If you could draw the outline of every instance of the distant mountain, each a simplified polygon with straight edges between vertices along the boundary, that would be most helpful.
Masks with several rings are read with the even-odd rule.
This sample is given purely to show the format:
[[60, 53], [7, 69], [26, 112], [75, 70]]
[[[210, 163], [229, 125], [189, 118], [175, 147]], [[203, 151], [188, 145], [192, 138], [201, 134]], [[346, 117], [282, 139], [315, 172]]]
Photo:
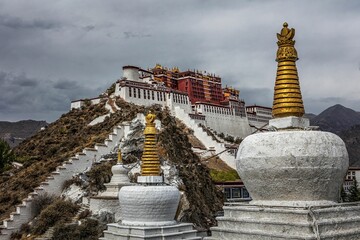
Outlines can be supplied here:
[[360, 167], [360, 125], [356, 125], [351, 127], [351, 128], [340, 133], [339, 136], [342, 138], [346, 145], [347, 151], [348, 149], [349, 159], [349, 165], [353, 167]]
[[15, 147], [16, 146], [25, 139], [30, 137], [34, 135], [36, 133], [43, 127], [47, 126], [49, 124], [45, 121], [25, 120], [21, 120], [23, 121], [14, 122], [0, 121], [0, 138], [3, 139], [8, 142], [11, 147]]
[[317, 116], [318, 115], [316, 115], [312, 113], [305, 113], [304, 116], [306, 118], [310, 119], [310, 120]]
[[337, 104], [331, 107], [330, 107], [311, 119], [311, 125], [315, 126], [319, 126], [321, 130], [326, 131], [332, 132], [337, 134], [350, 128], [355, 125], [360, 124], [360, 113], [353, 110], [345, 107], [339, 104]]

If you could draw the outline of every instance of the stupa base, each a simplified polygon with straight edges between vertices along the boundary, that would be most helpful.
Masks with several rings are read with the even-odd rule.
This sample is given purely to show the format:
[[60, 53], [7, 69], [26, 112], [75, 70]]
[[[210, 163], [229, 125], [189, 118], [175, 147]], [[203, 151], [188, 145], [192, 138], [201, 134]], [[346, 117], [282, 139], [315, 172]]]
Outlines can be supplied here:
[[202, 238], [197, 236], [197, 231], [193, 229], [193, 225], [189, 223], [178, 223], [173, 225], [165, 226], [133, 226], [123, 225], [114, 223], [112, 224], [108, 224], [108, 229], [104, 231], [104, 237], [99, 239], [106, 240], [138, 240], [142, 239], [161, 240], [186, 239], [190, 239], [194, 240], [198, 239], [200, 240]]
[[360, 203], [350, 204], [337, 204], [324, 206], [302, 207], [261, 206], [240, 203], [224, 206], [224, 217], [217, 217], [218, 226], [211, 228], [212, 233], [212, 237], [204, 238], [209, 240], [215, 239], [228, 240], [226, 239], [253, 240], [259, 239], [264, 240], [304, 239], [309, 240], [356, 240], [360, 239]]

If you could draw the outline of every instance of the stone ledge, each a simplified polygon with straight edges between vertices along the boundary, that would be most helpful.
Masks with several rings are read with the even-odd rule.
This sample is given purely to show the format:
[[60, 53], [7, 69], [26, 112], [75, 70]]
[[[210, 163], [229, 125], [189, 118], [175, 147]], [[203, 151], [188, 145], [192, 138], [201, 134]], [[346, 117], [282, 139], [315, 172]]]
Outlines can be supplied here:
[[299, 117], [289, 116], [291, 117], [277, 118], [269, 120], [269, 128], [274, 127], [277, 129], [289, 129], [298, 128], [302, 129], [306, 128], [310, 126], [310, 122], [309, 119], [301, 117]]

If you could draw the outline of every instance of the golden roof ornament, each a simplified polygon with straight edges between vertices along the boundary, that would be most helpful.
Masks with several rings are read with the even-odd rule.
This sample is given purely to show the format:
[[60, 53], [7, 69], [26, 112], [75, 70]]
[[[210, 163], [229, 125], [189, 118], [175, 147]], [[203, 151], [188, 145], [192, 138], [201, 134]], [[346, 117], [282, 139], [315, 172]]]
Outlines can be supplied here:
[[155, 69], [163, 69], [163, 68], [160, 64], [156, 63]]
[[180, 71], [178, 67], [173, 67], [172, 72], [177, 73], [181, 72]]
[[278, 48], [276, 60], [278, 63], [276, 80], [274, 90], [274, 98], [272, 110], [272, 114], [274, 118], [278, 118], [291, 116], [302, 117], [304, 114], [304, 108], [300, 88], [298, 75], [296, 65], [295, 63], [298, 59], [297, 52], [294, 46], [296, 41], [293, 39], [295, 35], [295, 29], [291, 28], [291, 29], [288, 28], [288, 24], [285, 22], [282, 29], [280, 33], [281, 34], [277, 33], [278, 43], [277, 41]]
[[145, 119], [146, 121], [146, 126], [144, 132], [145, 138], [143, 156], [142, 154], [141, 175], [142, 176], [160, 176], [160, 160], [159, 160], [157, 148], [156, 143], [156, 132], [155, 123], [156, 115], [154, 114], [150, 111], [147, 115]]

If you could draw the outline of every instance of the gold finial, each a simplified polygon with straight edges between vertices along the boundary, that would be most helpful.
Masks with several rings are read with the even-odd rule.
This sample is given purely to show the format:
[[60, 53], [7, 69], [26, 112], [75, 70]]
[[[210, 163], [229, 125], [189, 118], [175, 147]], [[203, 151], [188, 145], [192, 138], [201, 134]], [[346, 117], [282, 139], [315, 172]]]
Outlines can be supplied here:
[[300, 88], [298, 75], [296, 65], [295, 63], [298, 59], [297, 52], [294, 46], [296, 41], [293, 39], [295, 35], [295, 29], [291, 28], [291, 29], [288, 28], [288, 24], [285, 22], [282, 29], [280, 33], [281, 34], [277, 33], [278, 43], [277, 41], [278, 48], [276, 60], [278, 63], [277, 73], [275, 85], [274, 99], [272, 111], [273, 118], [278, 118], [292, 116], [302, 117], [304, 114], [304, 108]]
[[160, 163], [157, 151], [156, 142], [156, 133], [155, 124], [154, 122], [157, 116], [150, 111], [147, 115], [145, 119], [146, 119], [146, 126], [144, 131], [145, 139], [143, 155], [142, 154], [141, 175], [144, 176], [160, 176]]
[[181, 72], [180, 71], [178, 67], [173, 67], [172, 70], [172, 72], [177, 73]]
[[118, 153], [118, 157], [117, 162], [118, 164], [122, 163], [122, 155], [121, 150], [119, 145]]
[[155, 67], [155, 69], [163, 69], [163, 67], [159, 64], [157, 63]]

